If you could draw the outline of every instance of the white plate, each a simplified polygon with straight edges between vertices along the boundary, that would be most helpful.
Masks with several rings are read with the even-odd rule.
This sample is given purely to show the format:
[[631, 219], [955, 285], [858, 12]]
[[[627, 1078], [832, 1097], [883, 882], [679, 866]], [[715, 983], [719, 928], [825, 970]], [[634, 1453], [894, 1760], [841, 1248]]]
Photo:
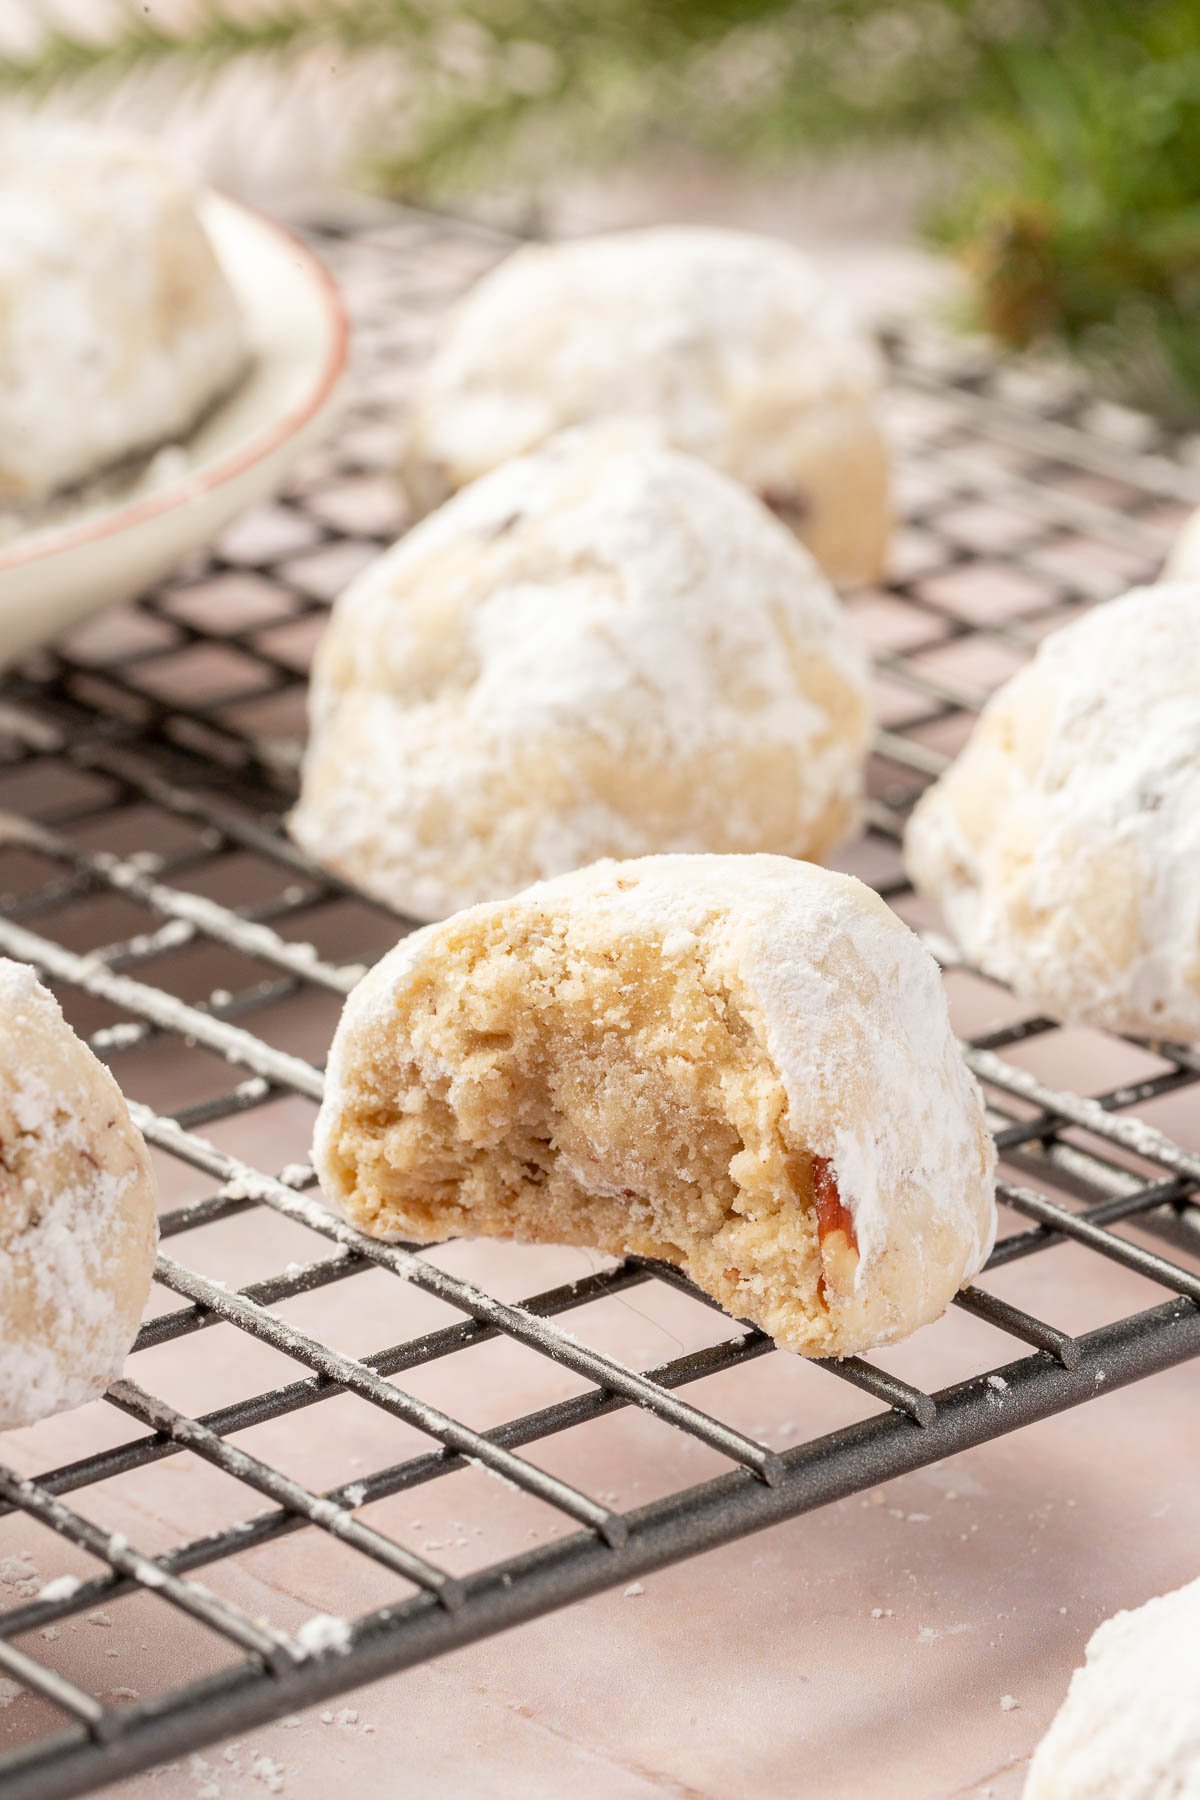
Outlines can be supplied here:
[[313, 254], [282, 227], [218, 195], [206, 194], [200, 202], [203, 219], [244, 311], [255, 360], [241, 384], [184, 443], [133, 471], [61, 502], [35, 527], [0, 539], [0, 667], [37, 644], [53, 641], [99, 608], [133, 596], [163, 578], [185, 555], [208, 545], [237, 513], [277, 490], [289, 468], [324, 428], [347, 357], [348, 329], [340, 297], [332, 279]]

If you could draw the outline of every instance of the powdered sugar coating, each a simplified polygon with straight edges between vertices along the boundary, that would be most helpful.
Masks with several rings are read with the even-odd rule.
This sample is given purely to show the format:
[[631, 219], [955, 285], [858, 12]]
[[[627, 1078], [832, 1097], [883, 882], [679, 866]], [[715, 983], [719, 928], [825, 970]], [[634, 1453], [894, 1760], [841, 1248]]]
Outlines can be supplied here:
[[462, 304], [417, 396], [405, 474], [418, 503], [427, 508], [501, 462], [529, 451], [563, 428], [614, 416], [654, 422], [668, 444], [696, 455], [777, 505], [834, 579], [862, 579], [879, 573], [888, 527], [886, 452], [872, 413], [882, 371], [874, 348], [853, 330], [803, 254], [785, 243], [744, 233], [701, 227], [667, 227], [522, 248], [482, 280]]
[[1137, 1607], [1119, 1613], [1100, 1625], [1087, 1644], [1085, 1664], [1074, 1673], [1066, 1699], [1031, 1761], [1023, 1800], [1194, 1800], [1200, 1785], [1200, 1580]]
[[820, 855], [857, 820], [869, 733], [867, 661], [836, 598], [807, 555], [759, 504], [706, 466], [610, 426], [565, 436], [482, 479], [424, 522], [354, 582], [339, 601], [316, 662], [311, 696], [312, 734], [292, 833], [315, 855], [416, 917], [433, 918], [605, 856], [702, 849]]
[[[502, 941], [515, 922], [543, 916], [578, 946], [611, 943], [618, 963], [628, 946], [653, 944], [662, 966], [678, 964], [674, 979], [724, 993], [751, 1029], [769, 1081], [755, 1077], [762, 1106], [779, 1094], [787, 1144], [796, 1152], [827, 1159], [854, 1224], [859, 1259], [842, 1335], [817, 1353], [841, 1353], [895, 1339], [941, 1312], [955, 1291], [985, 1263], [994, 1239], [994, 1151], [977, 1089], [951, 1033], [944, 990], [933, 958], [874, 892], [852, 878], [779, 857], [692, 855], [601, 863], [534, 887], [511, 901], [482, 906], [409, 936], [366, 977], [350, 998], [334, 1039], [313, 1161], [328, 1194], [356, 1212], [343, 1152], [347, 1119], [398, 1100], [379, 1087], [379, 1048], [394, 1037], [407, 993], [439, 982], [441, 949], [471, 941]], [[636, 1170], [626, 1159], [607, 1188], [637, 1204]], [[472, 1080], [469, 1069], [431, 1073], [437, 1087]], [[762, 1309], [746, 1313], [780, 1335], [765, 1295]], [[588, 1169], [591, 1191], [603, 1191], [603, 1167]]]
[[1185, 522], [1179, 532], [1161, 578], [1165, 582], [1200, 579], [1200, 509], [1196, 509]]
[[119, 1373], [149, 1291], [157, 1239], [154, 1190], [148, 1155], [113, 1078], [69, 1029], [55, 1001], [27, 966], [0, 959], [0, 1429], [23, 1424], [92, 1400]]
[[907, 864], [917, 887], [937, 898], [967, 955], [1033, 1003], [1060, 1017], [1144, 1036], [1200, 1042], [1200, 583], [1174, 583], [1135, 591], [1097, 609], [1045, 640], [1034, 660], [991, 700], [962, 756], [917, 806], [906, 839]]
[[149, 449], [187, 431], [210, 402], [232, 386], [245, 364], [247, 353], [239, 307], [197, 216], [193, 194], [150, 147], [94, 133], [13, 125], [0, 137], [0, 500], [16, 505], [35, 503], [134, 452]]

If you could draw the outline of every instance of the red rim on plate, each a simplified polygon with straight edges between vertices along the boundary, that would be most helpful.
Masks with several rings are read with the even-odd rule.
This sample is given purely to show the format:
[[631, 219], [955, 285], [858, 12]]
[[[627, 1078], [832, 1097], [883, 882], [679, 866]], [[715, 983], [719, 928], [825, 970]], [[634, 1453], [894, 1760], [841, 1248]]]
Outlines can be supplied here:
[[0, 549], [0, 574], [42, 558], [95, 541], [151, 519], [186, 501], [216, 489], [275, 451], [320, 411], [332, 393], [347, 363], [349, 326], [339, 287], [317, 255], [294, 233], [261, 211], [218, 194], [223, 205], [246, 215], [288, 247], [304, 265], [324, 297], [332, 333], [328, 350], [311, 392], [268, 429], [261, 432], [236, 451], [224, 455], [206, 469], [142, 499], [120, 506], [92, 521], [42, 536], [41, 541]]

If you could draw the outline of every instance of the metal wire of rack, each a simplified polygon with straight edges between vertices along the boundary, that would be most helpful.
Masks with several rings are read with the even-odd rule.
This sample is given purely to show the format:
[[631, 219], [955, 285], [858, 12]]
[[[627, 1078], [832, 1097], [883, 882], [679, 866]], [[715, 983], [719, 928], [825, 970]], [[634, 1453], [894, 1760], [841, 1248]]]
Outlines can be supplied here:
[[[97, 1569], [29, 1596], [0, 1616], [0, 1672], [44, 1703], [25, 1742], [0, 1758], [0, 1789], [10, 1800], [75, 1794], [1043, 1418], [1200, 1353], [1200, 1155], [1137, 1114], [1200, 1079], [1200, 1055], [1174, 1046], [1139, 1047], [1136, 1080], [1086, 1096], [1035, 1076], [1018, 1054], [1059, 1027], [1023, 1012], [967, 1042], [966, 1055], [986, 1089], [1004, 1165], [1005, 1228], [988, 1269], [956, 1302], [1007, 1340], [1009, 1358], [930, 1388], [865, 1358], [811, 1367], [859, 1391], [857, 1414], [836, 1429], [774, 1449], [738, 1420], [731, 1381], [774, 1346], [711, 1311], [711, 1340], [653, 1367], [636, 1367], [589, 1341], [580, 1320], [635, 1288], [688, 1289], [674, 1270], [631, 1259], [511, 1300], [436, 1253], [367, 1241], [321, 1206], [305, 1156], [328, 1035], [344, 994], [399, 929], [394, 918], [306, 860], [281, 833], [303, 732], [304, 668], [330, 598], [353, 570], [405, 524], [392, 480], [396, 422], [412, 372], [447, 301], [507, 246], [499, 235], [422, 215], [397, 214], [364, 230], [316, 232], [358, 318], [357, 394], [332, 449], [309, 459], [287, 499], [234, 527], [213, 556], [11, 680], [0, 713], [0, 952], [35, 963], [121, 1079], [166, 1179], [158, 1285], [168, 1304], [145, 1322], [127, 1373], [96, 1411], [117, 1422], [88, 1454], [45, 1466], [37, 1433], [24, 1434], [22, 1466], [0, 1461], [0, 1512], [22, 1512]], [[887, 592], [851, 601], [875, 647], [883, 707], [864, 871], [902, 912], [912, 904], [895, 847], [908, 806], [965, 734], [988, 685], [1076, 607], [1156, 570], [1181, 505], [1200, 495], [1195, 446], [1132, 414], [1096, 404], [1072, 378], [1000, 368], [981, 353], [899, 334], [890, 343], [904, 526]], [[184, 1685], [112, 1705], [69, 1676], [51, 1648], [57, 1623], [125, 1598], [184, 1615], [222, 1654]], [[396, 1530], [379, 1503], [474, 1468], [550, 1510], [562, 1527], [549, 1541], [458, 1571]], [[319, 1616], [287, 1625], [253, 1613], [213, 1574], [299, 1531], [369, 1563], [390, 1597], [347, 1620]], [[555, 1471], [547, 1446], [631, 1408], [702, 1446], [710, 1473], [631, 1510]], [[235, 1483], [235, 1517], [152, 1552], [92, 1518], [88, 1503], [129, 1476], [180, 1456]], [[1078, 1335], [991, 1289], [990, 1276], [1066, 1243], [1152, 1282], [1156, 1301]], [[272, 1425], [346, 1395], [409, 1431], [404, 1454], [330, 1485], [303, 1478], [270, 1453]], [[571, 1385], [548, 1403], [471, 1425], [428, 1398], [421, 1377], [481, 1347], [494, 1360], [505, 1342], [552, 1363]], [[438, 1321], [361, 1355], [322, 1328], [322, 1304], [374, 1277], [436, 1304]], [[156, 1352], [226, 1327], [250, 1361], [238, 1392], [208, 1409], [160, 1391]], [[306, 1252], [249, 1280], [206, 1250], [212, 1231], [245, 1219], [270, 1241], [277, 1224]], [[963, 968], [951, 944], [929, 937], [952, 979]]]

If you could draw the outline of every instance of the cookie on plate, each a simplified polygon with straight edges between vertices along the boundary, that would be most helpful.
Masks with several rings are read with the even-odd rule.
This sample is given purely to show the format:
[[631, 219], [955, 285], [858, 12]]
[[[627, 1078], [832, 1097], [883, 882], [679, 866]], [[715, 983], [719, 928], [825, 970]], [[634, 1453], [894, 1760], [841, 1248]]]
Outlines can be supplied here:
[[994, 1155], [979, 1094], [950, 1031], [945, 993], [934, 959], [877, 895], [855, 879], [781, 857], [699, 855], [601, 863], [414, 933], [385, 958], [350, 996], [335, 1038], [313, 1156], [326, 1193], [367, 1234], [425, 1241], [472, 1234], [581, 1245], [673, 1263], [730, 1313], [759, 1325], [785, 1349], [827, 1358], [898, 1339], [939, 1314], [988, 1256], [995, 1232]]
[[340, 598], [315, 662], [310, 703], [312, 726], [292, 833], [312, 855], [402, 911], [427, 920], [600, 858], [674, 850], [771, 851], [818, 858], [855, 825], [870, 735], [868, 662], [830, 586], [804, 551], [756, 500], [706, 466], [609, 425], [571, 433], [485, 477], [441, 508], [357, 578]]
[[153, 1275], [157, 1238], [155, 1191], [147, 1150], [112, 1076], [68, 1026], [56, 1002], [27, 966], [0, 958], [0, 1429], [23, 1425], [94, 1399], [117, 1375], [138, 1328]]
[[199, 217], [196, 196], [149, 145], [64, 129], [12, 125], [0, 137], [0, 505], [28, 508], [132, 455], [173, 441], [190, 430], [207, 408], [234, 385], [248, 361], [241, 311]]
[[616, 415], [653, 422], [667, 443], [710, 462], [772, 505], [836, 582], [874, 579], [882, 570], [890, 526], [887, 452], [875, 415], [881, 365], [873, 347], [851, 327], [801, 252], [779, 241], [727, 230], [672, 226], [522, 248], [482, 280], [461, 305], [417, 395], [405, 471], [415, 504], [427, 509], [498, 463], [531, 450], [562, 428]]
[[1045, 640], [1033, 660], [990, 700], [963, 753], [916, 807], [905, 839], [908, 868], [917, 887], [938, 900], [964, 951], [986, 972], [1008, 983], [1027, 1001], [1059, 1018], [1146, 1037], [1200, 1042], [1200, 582], [1138, 590], [1092, 611]]

